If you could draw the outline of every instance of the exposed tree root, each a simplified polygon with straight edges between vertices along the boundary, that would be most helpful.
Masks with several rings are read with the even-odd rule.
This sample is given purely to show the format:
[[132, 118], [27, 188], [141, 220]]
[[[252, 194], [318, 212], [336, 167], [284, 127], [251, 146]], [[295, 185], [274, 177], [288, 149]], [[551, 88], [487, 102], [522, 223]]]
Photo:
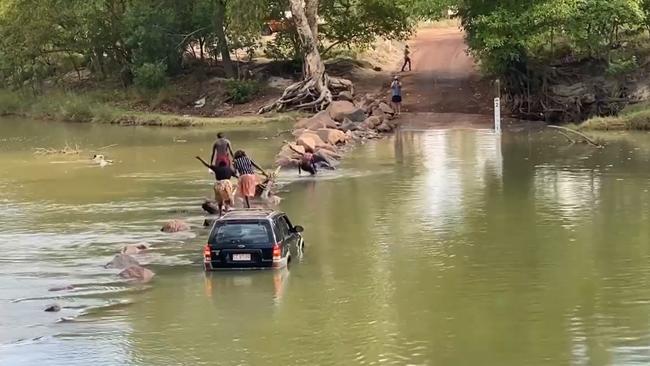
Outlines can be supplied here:
[[565, 133], [563, 132], [569, 132], [577, 135], [583, 139], [586, 142], [598, 148], [603, 148], [604, 146], [600, 144], [599, 144], [584, 134], [575, 130], [561, 126], [549, 125], [546, 127], [557, 130], [568, 139], [573, 143], [577, 142], [571, 138]]
[[352, 82], [346, 79], [331, 77], [324, 73], [318, 77], [311, 77], [293, 84], [286, 88], [283, 94], [277, 101], [262, 108], [257, 112], [261, 114], [272, 111], [299, 110], [304, 110], [317, 111], [324, 110], [334, 100], [338, 99], [339, 94], [344, 91], [348, 91], [353, 94], [353, 86]]

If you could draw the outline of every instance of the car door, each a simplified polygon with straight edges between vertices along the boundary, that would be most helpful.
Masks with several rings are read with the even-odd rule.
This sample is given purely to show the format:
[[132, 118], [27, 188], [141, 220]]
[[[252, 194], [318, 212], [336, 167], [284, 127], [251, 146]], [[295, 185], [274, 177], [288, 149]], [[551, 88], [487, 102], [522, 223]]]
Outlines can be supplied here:
[[300, 234], [293, 230], [293, 226], [286, 215], [279, 216], [280, 223], [287, 234], [286, 241], [289, 248], [295, 249], [299, 249], [299, 242], [301, 238]]
[[291, 246], [290, 239], [291, 241], [289, 230], [287, 226], [285, 221], [280, 218], [282, 217], [278, 217], [274, 220], [274, 224], [277, 229], [277, 240], [281, 243], [282, 251], [282, 257], [285, 257], [289, 252], [290, 244]]

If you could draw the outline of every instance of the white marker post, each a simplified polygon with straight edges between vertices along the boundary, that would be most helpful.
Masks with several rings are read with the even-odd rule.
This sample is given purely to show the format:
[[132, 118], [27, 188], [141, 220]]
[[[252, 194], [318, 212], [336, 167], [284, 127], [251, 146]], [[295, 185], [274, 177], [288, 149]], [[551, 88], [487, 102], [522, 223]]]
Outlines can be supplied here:
[[495, 132], [500, 134], [501, 132], [501, 113], [500, 108], [501, 110], [500, 103], [500, 81], [498, 78], [495, 82], [496, 96], [495, 94], [494, 105], [494, 126]]
[[500, 97], [499, 99], [498, 97], [494, 99], [494, 129], [496, 133], [501, 133], [501, 123], [500, 102]]

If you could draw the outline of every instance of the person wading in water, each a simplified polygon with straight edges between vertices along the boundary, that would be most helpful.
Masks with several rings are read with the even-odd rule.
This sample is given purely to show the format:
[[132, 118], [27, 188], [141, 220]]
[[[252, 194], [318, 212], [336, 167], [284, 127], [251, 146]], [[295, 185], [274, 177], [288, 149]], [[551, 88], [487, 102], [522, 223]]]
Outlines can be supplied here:
[[214, 187], [215, 201], [217, 202], [219, 210], [219, 216], [222, 216], [224, 209], [227, 213], [231, 209], [234, 203], [233, 186], [230, 180], [233, 177], [237, 177], [236, 172], [224, 161], [219, 161], [218, 166], [210, 165], [198, 156], [195, 157], [207, 167], [214, 172], [216, 180]]
[[401, 113], [402, 95], [402, 85], [400, 81], [399, 76], [395, 76], [391, 84], [391, 96], [392, 94], [391, 100], [393, 108], [398, 116]]
[[241, 150], [239, 150], [234, 153], [233, 165], [239, 176], [238, 193], [244, 198], [247, 208], [250, 208], [250, 199], [255, 197], [258, 181], [253, 168], [257, 168], [263, 175], [267, 176], [266, 172], [247, 156], [245, 152]]
[[326, 160], [319, 156], [315, 155], [314, 151], [310, 148], [305, 148], [305, 154], [299, 151], [289, 144], [289, 148], [293, 151], [301, 156], [300, 161], [298, 165], [298, 171], [299, 175], [304, 171], [309, 172], [312, 176], [317, 174], [319, 164], [323, 168], [333, 170], [334, 168]]
[[213, 145], [212, 153], [210, 161], [210, 164], [214, 166], [219, 166], [218, 162], [222, 161], [225, 162], [227, 166], [231, 166], [230, 156], [233, 156], [230, 140], [226, 139], [223, 133], [219, 132], [217, 135], [217, 139]]
[[408, 45], [406, 45], [404, 51], [404, 63], [402, 68], [401, 71], [404, 72], [406, 68], [406, 67], [408, 63], [408, 71], [412, 71], [412, 68], [410, 54], [410, 50]]

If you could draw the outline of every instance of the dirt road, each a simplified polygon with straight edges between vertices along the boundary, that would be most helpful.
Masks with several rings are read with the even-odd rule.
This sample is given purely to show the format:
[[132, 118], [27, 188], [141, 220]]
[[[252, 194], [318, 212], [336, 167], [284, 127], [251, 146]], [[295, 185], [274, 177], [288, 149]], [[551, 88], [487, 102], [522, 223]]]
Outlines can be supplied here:
[[404, 99], [403, 111], [407, 112], [403, 117], [404, 123], [413, 127], [460, 126], [473, 127], [479, 125], [489, 125], [491, 121], [491, 96], [487, 95], [490, 88], [481, 82], [474, 60], [467, 54], [462, 31], [455, 27], [449, 28], [435, 28], [421, 29], [414, 40], [410, 42], [413, 71], [400, 72], [402, 78]]

